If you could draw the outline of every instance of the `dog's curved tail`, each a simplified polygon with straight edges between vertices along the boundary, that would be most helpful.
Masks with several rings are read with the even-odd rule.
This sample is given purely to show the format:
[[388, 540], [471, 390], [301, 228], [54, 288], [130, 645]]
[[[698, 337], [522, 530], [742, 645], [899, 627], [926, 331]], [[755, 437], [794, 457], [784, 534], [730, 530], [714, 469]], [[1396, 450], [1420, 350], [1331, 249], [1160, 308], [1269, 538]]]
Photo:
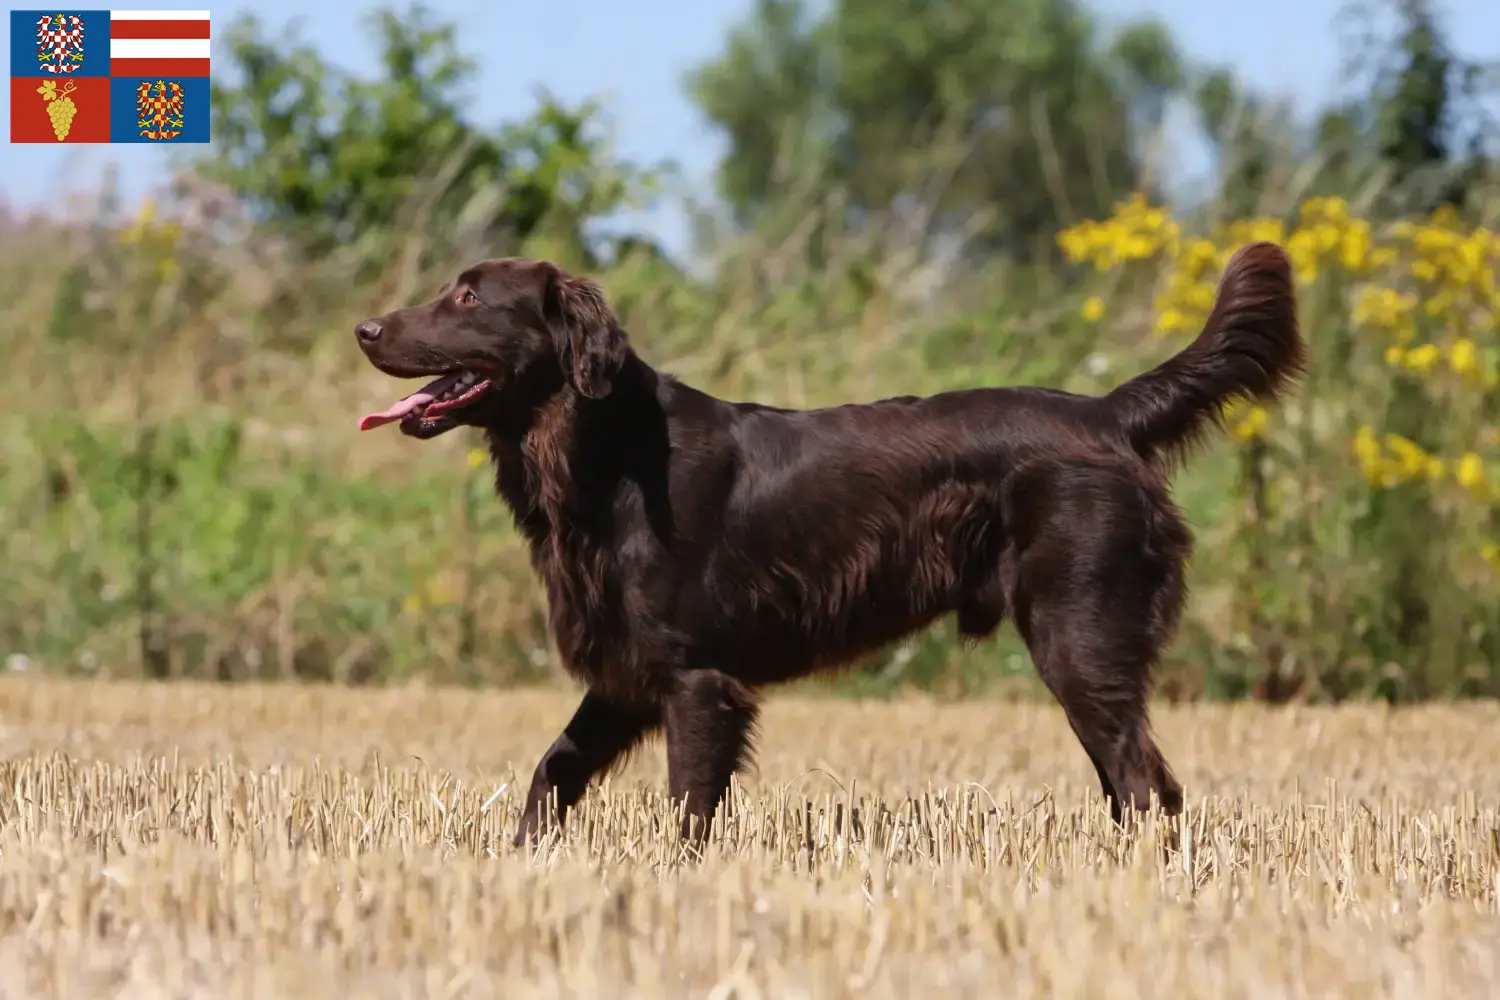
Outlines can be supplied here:
[[1273, 403], [1304, 373], [1307, 351], [1300, 334], [1291, 264], [1285, 250], [1273, 242], [1254, 242], [1240, 248], [1225, 266], [1211, 315], [1195, 340], [1171, 359], [1121, 385], [1100, 399], [1133, 448], [1149, 461], [1172, 460], [1188, 450], [1211, 427], [1221, 426], [1226, 405], [1237, 398]]

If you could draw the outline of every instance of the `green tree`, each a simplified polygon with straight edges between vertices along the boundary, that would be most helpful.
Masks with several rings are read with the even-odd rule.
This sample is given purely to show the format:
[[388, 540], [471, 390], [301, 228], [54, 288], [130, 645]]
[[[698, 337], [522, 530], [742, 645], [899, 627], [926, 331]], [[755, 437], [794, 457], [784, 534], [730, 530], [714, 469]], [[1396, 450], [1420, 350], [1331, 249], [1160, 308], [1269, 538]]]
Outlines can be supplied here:
[[834, 52], [828, 23], [813, 19], [801, 0], [758, 0], [752, 17], [731, 29], [720, 57], [688, 72], [687, 89], [704, 114], [730, 137], [731, 150], [718, 164], [718, 189], [739, 222], [748, 226], [777, 191], [810, 172], [820, 181], [838, 125], [832, 101]]
[[1213, 201], [1215, 210], [1225, 217], [1244, 217], [1278, 209], [1285, 211], [1289, 206], [1268, 206], [1263, 203], [1267, 193], [1283, 187], [1292, 165], [1299, 162], [1298, 146], [1306, 137], [1293, 118], [1291, 108], [1271, 102], [1245, 88], [1234, 73], [1219, 68], [1200, 73], [1192, 91], [1199, 124], [1215, 155], [1219, 180]]
[[587, 255], [587, 222], [626, 207], [648, 192], [655, 173], [609, 159], [597, 134], [599, 107], [591, 103], [569, 109], [543, 93], [538, 110], [526, 121], [486, 130], [466, 115], [467, 91], [476, 66], [457, 49], [454, 24], [438, 21], [424, 5], [400, 13], [380, 8], [368, 20], [379, 44], [378, 72], [366, 77], [342, 72], [301, 39], [296, 24], [271, 39], [253, 14], [241, 17], [225, 34], [229, 71], [214, 78], [214, 147], [202, 171], [232, 188], [256, 213], [316, 253], [351, 244], [364, 248], [373, 266], [386, 257], [385, 235], [420, 227], [436, 253], [465, 236], [499, 252], [545, 230]]
[[1349, 97], [1320, 110], [1311, 143], [1322, 165], [1326, 186], [1355, 191], [1371, 184], [1381, 195], [1372, 209], [1382, 215], [1429, 211], [1442, 203], [1460, 207], [1489, 174], [1496, 155], [1496, 124], [1485, 103], [1495, 94], [1494, 68], [1459, 56], [1431, 0], [1358, 0], [1341, 11], [1343, 74]]
[[1028, 255], [1051, 251], [1051, 235], [1061, 224], [1102, 213], [1139, 182], [1145, 130], [1160, 123], [1167, 103], [1183, 83], [1176, 50], [1165, 28], [1150, 22], [1133, 25], [1109, 39], [1077, 0], [838, 0], [820, 17], [800, 0], [760, 0], [748, 19], [732, 31], [722, 53], [689, 73], [687, 87], [705, 115], [726, 134], [730, 147], [719, 169], [719, 190], [743, 223], [755, 220], [792, 172], [846, 193], [853, 217], [910, 207], [938, 232], [970, 231], [982, 245]]
[[1187, 81], [1182, 58], [1169, 31], [1161, 22], [1146, 20], [1129, 23], [1117, 33], [1109, 49], [1109, 60], [1123, 87], [1129, 104], [1140, 118], [1138, 125], [1147, 130], [1157, 130], [1163, 126], [1170, 101], [1179, 94]]
[[1493, 136], [1493, 124], [1483, 105], [1489, 74], [1483, 65], [1457, 56], [1430, 0], [1388, 0], [1398, 26], [1394, 36], [1383, 44], [1383, 58], [1378, 61], [1372, 88], [1376, 110], [1374, 136], [1378, 153], [1397, 185], [1423, 188], [1428, 209], [1441, 202], [1460, 207], [1466, 200], [1468, 190], [1484, 171], [1487, 160], [1483, 139]]

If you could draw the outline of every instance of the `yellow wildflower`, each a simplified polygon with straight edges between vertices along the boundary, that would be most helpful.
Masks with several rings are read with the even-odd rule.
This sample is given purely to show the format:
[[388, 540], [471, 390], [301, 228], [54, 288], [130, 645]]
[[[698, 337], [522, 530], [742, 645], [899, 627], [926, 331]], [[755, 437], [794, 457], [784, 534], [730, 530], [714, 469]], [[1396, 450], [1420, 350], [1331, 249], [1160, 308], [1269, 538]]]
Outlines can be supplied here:
[[1420, 374], [1424, 374], [1429, 371], [1439, 358], [1440, 351], [1436, 345], [1430, 343], [1421, 345], [1405, 352], [1404, 364], [1407, 369]]
[[1231, 435], [1234, 440], [1244, 442], [1262, 434], [1268, 422], [1268, 412], [1261, 406], [1257, 405], [1251, 407], [1244, 417], [1235, 424], [1231, 431]]
[[1344, 230], [1338, 249], [1339, 260], [1345, 269], [1352, 273], [1357, 274], [1365, 272], [1368, 267], [1372, 245], [1371, 227], [1367, 222], [1360, 220], [1351, 224]]
[[453, 591], [439, 577], [433, 577], [428, 582], [424, 596], [425, 603], [432, 605], [441, 605], [451, 603], [454, 599]]
[[1466, 374], [1471, 371], [1477, 366], [1478, 360], [1477, 350], [1473, 341], [1467, 338], [1458, 338], [1449, 349], [1449, 364], [1454, 372], [1461, 375]]
[[146, 234], [150, 232], [156, 213], [156, 203], [153, 197], [147, 196], [143, 201], [139, 210], [129, 226], [118, 235], [119, 242], [125, 245], [132, 245], [140, 242]]
[[1394, 471], [1401, 481], [1413, 478], [1425, 470], [1428, 456], [1418, 445], [1401, 435], [1387, 434], [1385, 438], [1386, 450], [1392, 453], [1394, 461]]
[[1479, 485], [1484, 479], [1484, 464], [1480, 456], [1472, 452], [1467, 452], [1459, 459], [1455, 472], [1455, 477], [1461, 486], [1467, 489], [1472, 489]]
[[1187, 329], [1184, 318], [1177, 310], [1168, 308], [1159, 313], [1156, 325], [1157, 332], [1163, 334], [1181, 332]]
[[1362, 474], [1370, 482], [1378, 482], [1381, 472], [1381, 448], [1372, 428], [1367, 425], [1359, 429], [1354, 439], [1352, 446]]

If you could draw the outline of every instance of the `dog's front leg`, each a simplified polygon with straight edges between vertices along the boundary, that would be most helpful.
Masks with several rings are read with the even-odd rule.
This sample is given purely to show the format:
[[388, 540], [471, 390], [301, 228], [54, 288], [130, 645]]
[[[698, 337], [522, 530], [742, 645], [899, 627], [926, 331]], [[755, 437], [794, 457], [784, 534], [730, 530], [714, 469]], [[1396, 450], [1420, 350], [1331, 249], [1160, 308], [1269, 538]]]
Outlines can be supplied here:
[[739, 681], [715, 670], [694, 670], [681, 673], [666, 700], [667, 751], [670, 795], [681, 805], [686, 800], [682, 826], [684, 836], [699, 841], [706, 837], [715, 811], [727, 793], [732, 775], [749, 759], [757, 709], [755, 695]]
[[555, 796], [558, 825], [565, 821], [568, 810], [582, 798], [590, 780], [607, 769], [662, 723], [660, 710], [654, 705], [627, 705], [588, 691], [564, 731], [547, 750], [536, 768], [514, 841], [515, 846], [521, 846], [536, 834], [545, 820], [549, 797]]

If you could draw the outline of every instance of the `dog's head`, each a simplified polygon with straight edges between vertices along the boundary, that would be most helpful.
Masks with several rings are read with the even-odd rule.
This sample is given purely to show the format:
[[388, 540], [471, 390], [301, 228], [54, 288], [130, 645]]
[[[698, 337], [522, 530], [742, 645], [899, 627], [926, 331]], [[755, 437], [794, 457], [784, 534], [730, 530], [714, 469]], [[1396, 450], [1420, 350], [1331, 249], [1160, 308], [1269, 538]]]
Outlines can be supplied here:
[[607, 396], [628, 352], [627, 340], [597, 284], [571, 275], [549, 262], [518, 258], [486, 260], [466, 268], [431, 301], [363, 321], [354, 328], [360, 347], [374, 366], [395, 378], [437, 377], [434, 381], [383, 411], [362, 418], [361, 430], [399, 421], [402, 433], [425, 440], [462, 425], [484, 425], [500, 408], [527, 395], [530, 403], [554, 392], [571, 390], [590, 400]]

